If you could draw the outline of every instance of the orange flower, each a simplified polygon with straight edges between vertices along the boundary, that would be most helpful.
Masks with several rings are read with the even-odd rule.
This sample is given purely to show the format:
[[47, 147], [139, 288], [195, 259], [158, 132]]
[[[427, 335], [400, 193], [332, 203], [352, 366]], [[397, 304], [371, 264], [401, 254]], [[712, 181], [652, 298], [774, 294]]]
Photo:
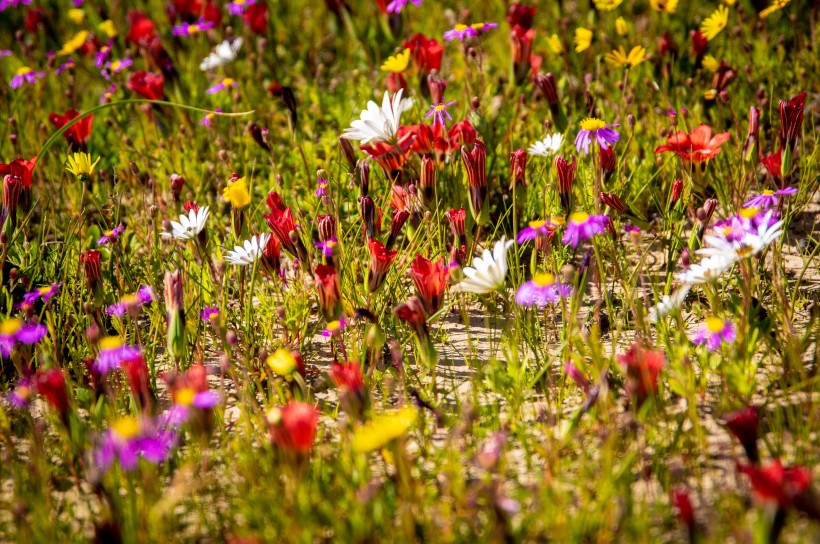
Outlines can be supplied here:
[[712, 129], [707, 125], [703, 124], [695, 128], [689, 135], [684, 131], [679, 131], [667, 137], [667, 145], [658, 146], [655, 150], [656, 154], [668, 151], [672, 151], [684, 160], [698, 163], [710, 160], [720, 153], [720, 146], [730, 138], [730, 132], [720, 133], [712, 137]]

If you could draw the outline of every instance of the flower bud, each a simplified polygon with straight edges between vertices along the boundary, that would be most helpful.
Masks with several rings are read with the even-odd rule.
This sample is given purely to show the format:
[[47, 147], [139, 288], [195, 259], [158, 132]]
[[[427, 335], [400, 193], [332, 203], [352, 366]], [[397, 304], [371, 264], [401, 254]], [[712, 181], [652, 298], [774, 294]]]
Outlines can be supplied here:
[[375, 220], [376, 212], [376, 208], [374, 200], [369, 196], [359, 197], [359, 208], [368, 238], [374, 238], [377, 236]]
[[170, 183], [173, 200], [177, 204], [180, 200], [181, 193], [185, 182], [183, 177], [175, 173], [170, 176]]
[[366, 161], [359, 163], [360, 183], [360, 197], [368, 196], [369, 191], [370, 169], [371, 171], [370, 163]]
[[319, 301], [319, 305], [327, 322], [338, 320], [342, 312], [340, 289], [338, 273], [332, 266], [322, 264], [317, 266], [315, 270], [314, 283], [317, 290]]
[[512, 150], [510, 157], [511, 179], [511, 183], [510, 187], [517, 186], [522, 187], [526, 185], [526, 173], [527, 153], [521, 149]]
[[577, 164], [573, 157], [571, 162], [564, 159], [563, 155], [559, 155], [555, 159], [554, 163], [556, 168], [558, 180], [558, 190], [560, 202], [562, 207], [567, 214], [571, 213], [572, 207], [572, 188]]
[[683, 181], [679, 178], [673, 182], [672, 188], [670, 194], [669, 209], [672, 209], [675, 205], [680, 199], [682, 195], [684, 187]]
[[185, 313], [183, 297], [183, 284], [180, 272], [178, 270], [173, 272], [165, 272], [164, 291], [167, 315], [167, 346], [168, 352], [178, 365], [185, 355], [186, 342], [185, 333]]
[[473, 146], [472, 150], [468, 151], [465, 145], [461, 150], [462, 160], [468, 181], [470, 196], [470, 208], [476, 223], [481, 224], [488, 218], [488, 208], [486, 201], [486, 197], [488, 193], [488, 186], [486, 176], [486, 147], [482, 142], [478, 141]]
[[616, 211], [621, 212], [625, 211], [626, 207], [622, 200], [615, 194], [610, 192], [601, 192], [599, 196], [600, 201], [607, 206], [612, 209]]
[[350, 172], [355, 169], [357, 161], [353, 147], [349, 140], [345, 138], [340, 136], [338, 140], [341, 152], [348, 164]]
[[257, 144], [261, 148], [269, 153], [272, 151], [269, 145], [265, 140], [263, 131], [261, 127], [256, 123], [252, 123], [249, 128], [249, 131], [253, 139]]
[[102, 285], [101, 254], [98, 250], [89, 250], [80, 254], [80, 262], [83, 267], [84, 274], [89, 291], [96, 297], [100, 293]]
[[444, 95], [447, 85], [446, 80], [432, 73], [427, 76], [427, 81], [431, 96], [432, 104], [439, 104], [444, 103]]
[[419, 183], [422, 189], [422, 194], [424, 202], [429, 206], [434, 204], [435, 195], [436, 173], [436, 169], [434, 160], [427, 156], [423, 156], [421, 159], [420, 178]]

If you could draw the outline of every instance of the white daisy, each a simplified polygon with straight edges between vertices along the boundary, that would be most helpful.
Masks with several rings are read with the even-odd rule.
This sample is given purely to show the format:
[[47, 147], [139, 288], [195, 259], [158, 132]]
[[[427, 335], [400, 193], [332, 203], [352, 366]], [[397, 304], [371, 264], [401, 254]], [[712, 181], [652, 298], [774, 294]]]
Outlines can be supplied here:
[[704, 259], [699, 263], [693, 264], [686, 270], [676, 276], [681, 283], [692, 285], [708, 283], [715, 280], [732, 267], [737, 260], [736, 253], [728, 253], [714, 254]]
[[529, 155], [535, 155], [545, 157], [549, 157], [557, 152], [563, 144], [564, 138], [562, 134], [557, 133], [553, 134], [549, 134], [540, 141], [538, 141], [531, 145], [528, 151]]
[[691, 288], [690, 284], [683, 284], [680, 288], [668, 295], [663, 295], [661, 301], [651, 308], [649, 312], [649, 320], [654, 322], [678, 309], [683, 303]]
[[471, 267], [466, 267], [462, 270], [466, 278], [453, 287], [456, 291], [483, 294], [491, 292], [502, 286], [508, 269], [507, 260], [507, 252], [513, 241], [506, 241], [505, 236], [496, 242], [491, 253], [489, 249], [484, 249], [481, 257], [474, 257]]
[[187, 215], [183, 214], [179, 215], [179, 222], [173, 221], [170, 222], [172, 232], [162, 232], [161, 237], [168, 239], [175, 239], [184, 241], [195, 237], [204, 229], [206, 221], [209, 215], [209, 207], [205, 206], [195, 211], [192, 208]]
[[250, 240], [244, 241], [243, 246], [235, 246], [233, 250], [228, 252], [224, 259], [232, 265], [244, 265], [253, 264], [261, 256], [264, 249], [267, 244], [270, 234], [253, 235]]
[[237, 53], [241, 47], [243, 42], [242, 38], [238, 37], [231, 43], [226, 40], [216, 46], [215, 50], [209, 56], [202, 60], [200, 66], [200, 70], [205, 71], [226, 65], [236, 59]]
[[347, 139], [358, 140], [363, 144], [388, 141], [394, 138], [398, 130], [402, 113], [411, 107], [413, 103], [411, 98], [401, 98], [404, 90], [400, 89], [391, 100], [386, 90], [381, 107], [371, 100], [367, 105], [367, 109], [362, 111], [359, 119], [353, 121], [350, 127], [345, 130], [342, 136]]

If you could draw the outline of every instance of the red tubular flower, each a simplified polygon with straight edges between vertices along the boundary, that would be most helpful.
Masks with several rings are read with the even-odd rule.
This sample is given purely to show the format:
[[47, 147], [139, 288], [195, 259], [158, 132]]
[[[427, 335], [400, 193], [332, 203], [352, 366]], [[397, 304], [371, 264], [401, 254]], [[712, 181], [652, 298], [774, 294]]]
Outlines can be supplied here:
[[402, 209], [394, 210], [391, 216], [390, 234], [387, 241], [386, 246], [387, 249], [392, 249], [399, 234], [400, 234], [401, 230], [408, 219], [412, 215], [409, 211]]
[[488, 186], [486, 176], [486, 147], [482, 142], [476, 141], [471, 151], [467, 151], [466, 145], [461, 151], [464, 168], [467, 174], [470, 196], [470, 203], [471, 213], [478, 224], [482, 223], [486, 216], [487, 212], [485, 205], [488, 192]]
[[510, 27], [519, 26], [526, 30], [528, 30], [532, 28], [534, 16], [536, 11], [536, 6], [528, 6], [517, 2], [510, 5], [510, 6], [505, 17]]
[[401, 73], [395, 72], [391, 72], [386, 81], [387, 86], [391, 93], [395, 94], [400, 90], [407, 90], [407, 83], [405, 79]]
[[38, 7], [33, 8], [27, 8], [25, 18], [24, 25], [29, 33], [35, 34], [42, 28], [47, 28], [49, 24], [48, 17], [44, 9]]
[[712, 159], [721, 152], [720, 146], [731, 138], [729, 132], [717, 134], [713, 137], [711, 127], [702, 123], [688, 134], [684, 131], [679, 131], [667, 137], [667, 145], [658, 146], [655, 150], [655, 154], [672, 151], [683, 160], [699, 163]]
[[536, 32], [532, 29], [527, 29], [519, 25], [513, 26], [509, 36], [514, 75], [517, 84], [521, 84], [525, 81], [530, 70], [530, 60], [532, 49], [532, 43]]
[[617, 167], [617, 162], [614, 150], [612, 146], [605, 148], [602, 146], [598, 146], [599, 150], [598, 157], [601, 170], [604, 176], [604, 181], [607, 183], [614, 173]]
[[125, 373], [131, 390], [137, 403], [141, 409], [145, 410], [150, 409], [153, 401], [149, 383], [149, 371], [146, 363], [143, 357], [140, 356], [134, 359], [122, 362], [121, 367]]
[[156, 36], [156, 26], [142, 11], [130, 11], [127, 15], [126, 19], [129, 25], [129, 31], [126, 37], [127, 41], [139, 46], [146, 44]]
[[281, 268], [281, 242], [277, 236], [270, 236], [262, 252], [261, 263], [264, 268], [271, 277], [276, 277], [279, 275]]
[[347, 412], [355, 417], [359, 416], [368, 399], [368, 394], [365, 384], [360, 363], [356, 361], [341, 363], [334, 361], [331, 366], [329, 373], [331, 380], [338, 389], [341, 402]]
[[637, 408], [651, 395], [657, 392], [660, 372], [666, 362], [663, 352], [646, 350], [639, 342], [635, 342], [627, 353], [618, 356], [619, 361], [625, 368], [628, 379], [628, 392], [636, 397]]
[[448, 131], [447, 138], [448, 136], [450, 150], [465, 146], [471, 145], [477, 141], [477, 133], [468, 120], [465, 119], [452, 125]]
[[404, 303], [397, 305], [394, 309], [394, 315], [408, 324], [420, 341], [425, 342], [429, 335], [427, 324], [427, 316], [422, 302], [419, 298], [414, 296]]
[[185, 212], [189, 212], [192, 210], [196, 213], [199, 209], [199, 205], [194, 201], [186, 201], [184, 205], [183, 204], [183, 208]]
[[175, 203], [179, 202], [181, 195], [182, 190], [184, 186], [185, 181], [184, 177], [174, 173], [170, 177], [169, 181], [171, 189], [173, 199]]
[[435, 134], [434, 129], [424, 123], [420, 123], [417, 125], [404, 125], [400, 126], [397, 132], [397, 136], [400, 141], [404, 141], [406, 139], [411, 142], [408, 149], [417, 153], [422, 156], [432, 153], [434, 149]]
[[399, 147], [383, 142], [359, 146], [361, 150], [369, 155], [381, 167], [388, 178], [394, 180], [398, 178], [405, 163], [407, 158], [406, 153], [411, 146], [414, 139], [408, 132], [404, 139], [399, 141]]
[[62, 370], [54, 369], [49, 370], [41, 370], [36, 373], [36, 384], [37, 390], [61, 415], [64, 419], [68, 409], [68, 395], [65, 380], [65, 376]]
[[419, 71], [421, 75], [426, 76], [426, 74], [434, 70], [440, 70], [444, 48], [436, 39], [426, 37], [424, 34], [418, 33], [407, 40], [403, 40], [403, 48], [410, 48], [414, 65]]
[[671, 490], [670, 495], [671, 501], [675, 508], [678, 517], [681, 522], [686, 525], [690, 536], [690, 542], [694, 542], [694, 538], [697, 526], [694, 513], [694, 509], [691, 500], [687, 491], [681, 488]]
[[16, 224], [16, 214], [18, 203], [23, 187], [21, 178], [10, 175], [5, 175], [2, 179], [2, 187], [3, 191], [2, 200], [2, 212], [0, 220], [0, 225], [7, 217], [11, 217], [12, 225]]
[[610, 192], [601, 192], [599, 196], [600, 201], [605, 205], [612, 209], [616, 211], [621, 212], [625, 211], [626, 207], [622, 200], [615, 194]]
[[808, 468], [796, 466], [786, 468], [777, 460], [765, 467], [738, 464], [738, 470], [749, 477], [756, 497], [760, 502], [776, 502], [779, 508], [787, 509], [795, 505], [795, 499], [807, 491], [811, 484], [812, 477], [811, 472]]
[[327, 321], [333, 321], [338, 319], [342, 311], [339, 279], [337, 271], [331, 265], [318, 265], [315, 270], [315, 285], [317, 289], [319, 304]]
[[410, 266], [410, 274], [427, 315], [433, 315], [441, 308], [450, 273], [450, 269], [444, 258], [434, 263], [418, 254]]
[[466, 214], [465, 209], [461, 208], [457, 210], [451, 208], [446, 214], [451, 230], [458, 245], [466, 245], [467, 240], [466, 237], [466, 230], [465, 226]]
[[567, 119], [562, 107], [558, 93], [556, 80], [552, 72], [534, 77], [535, 86], [545, 98], [551, 113], [552, 121], [560, 133], [567, 128]]
[[29, 190], [31, 186], [33, 174], [36, 164], [37, 156], [34, 156], [32, 159], [28, 160], [20, 158], [15, 159], [7, 164], [0, 164], [0, 177], [4, 177], [8, 175], [19, 178], [23, 190]]
[[371, 238], [368, 243], [368, 247], [370, 255], [370, 267], [368, 271], [366, 282], [370, 293], [376, 292], [383, 284], [392, 263], [399, 252], [387, 249], [378, 239]]
[[779, 112], [781, 125], [779, 132], [780, 148], [788, 147], [793, 148], [802, 128], [806, 95], [806, 91], [804, 91], [786, 101], [782, 100], [779, 101]]
[[271, 440], [274, 445], [286, 451], [299, 454], [305, 454], [310, 451], [314, 440], [319, 418], [317, 410], [310, 404], [292, 400], [283, 409], [275, 408], [268, 413], [267, 418]]
[[731, 433], [737, 438], [743, 447], [747, 456], [752, 463], [757, 464], [760, 462], [759, 453], [757, 445], [758, 435], [759, 417], [757, 408], [753, 406], [749, 406], [740, 410], [731, 413], [724, 416], [724, 420]]
[[558, 191], [561, 204], [565, 212], [568, 214], [572, 211], [572, 187], [574, 180], [575, 172], [577, 164], [572, 156], [572, 162], [567, 161], [561, 154], [555, 158], [554, 162], [556, 169], [558, 180]]
[[[91, 134], [93, 122], [93, 115], [88, 115], [67, 129], [63, 134], [64, 138], [68, 141], [69, 145], [72, 150], [87, 151], [87, 144]], [[79, 112], [73, 109], [69, 109], [64, 114], [50, 113], [49, 118], [50, 123], [58, 130], [74, 119], [79, 116]]]
[[708, 45], [708, 41], [701, 31], [697, 30], [692, 30], [690, 34], [691, 39], [692, 43], [692, 49], [693, 55], [699, 63], [701, 59], [702, 59], [706, 52]]
[[778, 149], [776, 153], [762, 157], [761, 157], [760, 161], [764, 166], [768, 172], [781, 187], [785, 184], [782, 183], [783, 174], [782, 176], [782, 149]]
[[670, 200], [669, 208], [671, 209], [680, 199], [682, 195], [684, 187], [683, 181], [679, 178], [673, 182], [672, 188], [670, 192]]
[[375, 202], [372, 197], [366, 195], [366, 196], [359, 197], [359, 209], [364, 225], [366, 234], [368, 238], [375, 238], [377, 235], [376, 210]]
[[267, 6], [265, 2], [258, 2], [248, 6], [243, 14], [243, 21], [251, 30], [257, 34], [264, 35], [267, 31]]
[[266, 200], [266, 202], [272, 213], [264, 216], [267, 224], [272, 231], [274, 235], [278, 238], [282, 248], [289, 252], [292, 256], [297, 256], [297, 250], [295, 245], [291, 240], [290, 233], [295, 232], [296, 227], [292, 211], [290, 207], [285, 207], [276, 191], [270, 191]]
[[129, 89], [135, 92], [143, 98], [150, 100], [165, 100], [164, 83], [164, 78], [162, 74], [148, 72], [140, 70], [131, 74], [128, 85]]
[[673, 40], [670, 33], [668, 31], [664, 31], [661, 36], [658, 43], [659, 55], [662, 57], [669, 55], [673, 57], [677, 57], [678, 53], [678, 46]]
[[80, 254], [80, 262], [83, 267], [84, 273], [89, 290], [93, 293], [96, 293], [101, 286], [102, 279], [101, 260], [101, 253], [97, 250], [89, 250]]
[[435, 199], [436, 173], [436, 166], [434, 160], [427, 156], [425, 156], [421, 159], [419, 184], [422, 190], [422, 195], [425, 202], [429, 205], [433, 204]]
[[335, 217], [331, 214], [319, 214], [316, 221], [319, 238], [321, 242], [326, 242], [331, 239], [337, 237], [337, 229]]
[[511, 188], [514, 186], [526, 186], [526, 175], [527, 153], [521, 149], [517, 149], [512, 151], [510, 155], [511, 181]]

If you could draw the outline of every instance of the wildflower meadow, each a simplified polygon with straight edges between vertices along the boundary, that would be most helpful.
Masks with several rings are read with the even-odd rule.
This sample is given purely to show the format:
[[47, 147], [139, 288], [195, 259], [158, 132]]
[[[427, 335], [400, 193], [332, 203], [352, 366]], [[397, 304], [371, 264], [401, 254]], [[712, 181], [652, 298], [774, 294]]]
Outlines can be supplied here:
[[817, 2], [810, 0], [522, 0], [131, 0], [0, 0], [0, 542], [34, 542], [351, 542], [820, 542], [820, 103]]

